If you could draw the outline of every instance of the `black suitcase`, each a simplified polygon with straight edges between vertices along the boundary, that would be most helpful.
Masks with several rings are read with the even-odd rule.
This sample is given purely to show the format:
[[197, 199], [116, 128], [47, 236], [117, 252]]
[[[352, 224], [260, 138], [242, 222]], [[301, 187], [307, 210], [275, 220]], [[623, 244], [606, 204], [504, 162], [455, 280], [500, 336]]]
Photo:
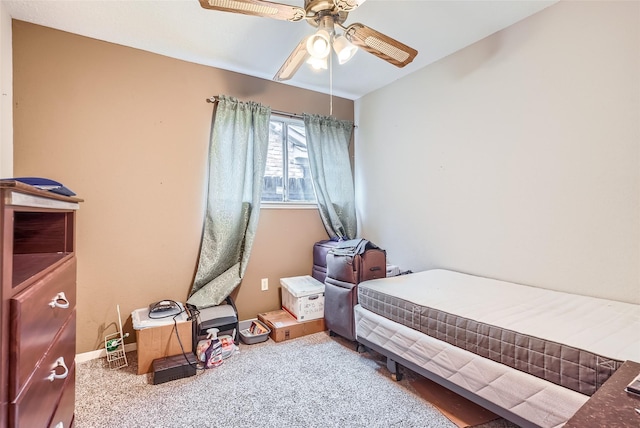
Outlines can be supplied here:
[[313, 260], [312, 277], [319, 281], [323, 283], [325, 282], [327, 268], [326, 265], [326, 257], [328, 252], [335, 247], [341, 242], [336, 240], [322, 240], [315, 243], [313, 247]]
[[362, 239], [357, 239], [341, 242], [327, 253], [327, 272], [325, 282], [325, 302], [324, 313], [326, 326], [329, 331], [351, 340], [356, 338], [355, 331], [354, 308], [358, 302], [357, 291], [357, 285], [363, 281], [386, 277], [386, 252], [369, 241]]

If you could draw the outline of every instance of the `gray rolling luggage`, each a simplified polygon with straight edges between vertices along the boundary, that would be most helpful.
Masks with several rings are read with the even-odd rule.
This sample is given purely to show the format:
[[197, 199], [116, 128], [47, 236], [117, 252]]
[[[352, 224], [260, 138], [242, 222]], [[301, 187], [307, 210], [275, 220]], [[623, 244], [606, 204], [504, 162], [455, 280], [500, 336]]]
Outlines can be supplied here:
[[313, 260], [312, 277], [319, 281], [323, 283], [325, 282], [327, 268], [326, 261], [326, 257], [329, 251], [337, 246], [341, 242], [336, 240], [322, 240], [315, 243], [313, 249]]
[[351, 340], [355, 340], [354, 306], [358, 303], [357, 286], [360, 282], [372, 279], [382, 278], [386, 277], [386, 252], [364, 238], [340, 242], [327, 253], [327, 272], [325, 282], [325, 302], [324, 313], [326, 326], [329, 331]]

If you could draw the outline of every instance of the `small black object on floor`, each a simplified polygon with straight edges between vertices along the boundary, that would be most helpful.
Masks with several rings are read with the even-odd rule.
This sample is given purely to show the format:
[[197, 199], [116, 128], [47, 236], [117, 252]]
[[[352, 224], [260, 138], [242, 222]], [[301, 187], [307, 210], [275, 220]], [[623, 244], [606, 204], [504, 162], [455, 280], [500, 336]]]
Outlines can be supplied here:
[[153, 368], [153, 378], [152, 382], [154, 385], [195, 375], [196, 373], [197, 360], [193, 354], [189, 353], [186, 354], [187, 360], [183, 354], [179, 355], [161, 358], [153, 360], [152, 366]]

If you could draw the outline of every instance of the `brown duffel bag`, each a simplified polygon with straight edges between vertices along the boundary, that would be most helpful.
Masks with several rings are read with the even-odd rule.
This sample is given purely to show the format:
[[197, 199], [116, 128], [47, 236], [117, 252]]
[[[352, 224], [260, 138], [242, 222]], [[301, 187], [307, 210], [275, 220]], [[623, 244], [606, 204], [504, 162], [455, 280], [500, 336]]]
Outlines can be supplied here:
[[373, 279], [386, 277], [386, 252], [369, 241], [364, 239], [355, 239], [340, 242], [326, 254], [327, 268], [325, 283], [325, 322], [330, 333], [338, 334], [350, 340], [355, 340], [355, 325], [353, 309], [358, 302], [357, 295], [357, 286], [360, 282]]

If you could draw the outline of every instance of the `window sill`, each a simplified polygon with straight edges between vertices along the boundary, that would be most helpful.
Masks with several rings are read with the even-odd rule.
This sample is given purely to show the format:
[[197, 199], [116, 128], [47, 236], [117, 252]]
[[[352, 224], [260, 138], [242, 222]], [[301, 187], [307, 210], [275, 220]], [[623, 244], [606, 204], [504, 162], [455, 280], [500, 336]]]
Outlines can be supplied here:
[[260, 206], [261, 209], [317, 209], [318, 208], [316, 203], [303, 203], [297, 202], [299, 203], [289, 202], [262, 202]]

